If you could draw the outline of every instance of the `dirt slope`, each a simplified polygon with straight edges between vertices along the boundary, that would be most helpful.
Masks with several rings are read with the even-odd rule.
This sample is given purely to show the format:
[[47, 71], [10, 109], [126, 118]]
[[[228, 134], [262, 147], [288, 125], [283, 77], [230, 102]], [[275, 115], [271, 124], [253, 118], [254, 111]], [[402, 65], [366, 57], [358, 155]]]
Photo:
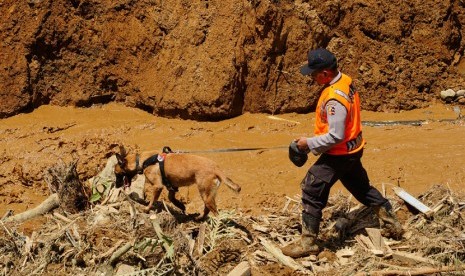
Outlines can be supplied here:
[[465, 23], [464, 2], [439, 0], [389, 1], [359, 0], [345, 1], [331, 0], [316, 4], [311, 1], [186, 1], [120, 0], [116, 1], [74, 0], [32, 0], [24, 1], [2, 0], [0, 4], [0, 88], [0, 117], [6, 117], [36, 108], [44, 104], [85, 106], [115, 101], [159, 115], [202, 120], [215, 120], [229, 118], [248, 112], [284, 113], [289, 112], [309, 112], [314, 107], [319, 89], [298, 73], [298, 68], [305, 61], [307, 49], [317, 47], [327, 47], [338, 55], [343, 70], [354, 77], [363, 99], [363, 108], [369, 110], [403, 110], [426, 106], [445, 88], [464, 89], [464, 44], [462, 27]]

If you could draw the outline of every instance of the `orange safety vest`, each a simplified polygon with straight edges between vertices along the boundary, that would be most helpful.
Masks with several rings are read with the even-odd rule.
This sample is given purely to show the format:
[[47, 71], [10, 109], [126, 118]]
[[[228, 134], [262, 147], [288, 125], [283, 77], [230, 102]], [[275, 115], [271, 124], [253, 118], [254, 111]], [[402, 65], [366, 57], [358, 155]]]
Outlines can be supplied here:
[[323, 135], [328, 133], [329, 126], [327, 120], [327, 116], [326, 103], [330, 100], [336, 100], [345, 106], [347, 112], [347, 116], [345, 124], [345, 129], [344, 138], [342, 142], [330, 148], [326, 153], [333, 155], [344, 155], [354, 153], [362, 149], [365, 143], [365, 141], [362, 136], [362, 129], [360, 113], [360, 100], [358, 92], [357, 93], [352, 85], [352, 80], [349, 76], [342, 74], [341, 78], [333, 84], [325, 88], [322, 92], [318, 101], [316, 112], [316, 118], [314, 134], [317, 135]]

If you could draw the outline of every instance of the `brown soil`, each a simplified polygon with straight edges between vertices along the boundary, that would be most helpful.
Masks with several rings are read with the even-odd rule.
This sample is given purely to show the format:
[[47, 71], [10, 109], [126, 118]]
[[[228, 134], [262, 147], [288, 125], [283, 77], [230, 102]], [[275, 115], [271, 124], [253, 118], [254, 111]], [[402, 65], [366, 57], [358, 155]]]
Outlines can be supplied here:
[[[105, 166], [107, 160], [118, 148], [120, 144], [133, 151], [160, 149], [166, 144], [175, 150], [207, 151], [214, 149], [261, 147], [270, 149], [232, 152], [196, 153], [214, 159], [231, 178], [242, 186], [242, 192], [238, 195], [223, 187], [219, 190], [217, 203], [220, 210], [234, 210], [238, 214], [255, 217], [282, 209], [288, 197], [299, 198], [301, 180], [316, 157], [311, 157], [309, 162], [303, 168], [295, 168], [287, 158], [287, 146], [292, 139], [304, 135], [310, 135], [315, 114], [300, 114], [292, 113], [276, 116], [248, 113], [235, 118], [218, 122], [204, 122], [156, 117], [140, 110], [116, 104], [109, 104], [87, 108], [43, 106], [31, 113], [17, 115], [0, 121], [0, 149], [2, 161], [0, 165], [0, 215], [9, 210], [19, 213], [35, 206], [48, 196], [49, 190], [44, 179], [45, 171], [56, 164], [78, 159], [77, 171], [82, 182], [95, 175]], [[388, 195], [394, 197], [391, 187], [399, 185], [415, 196], [437, 184], [459, 191], [465, 180], [463, 168], [464, 153], [461, 149], [465, 144], [465, 129], [463, 121], [455, 119], [457, 114], [448, 106], [437, 104], [428, 108], [396, 113], [380, 113], [363, 111], [362, 115], [365, 123], [398, 120], [425, 120], [421, 126], [406, 125], [374, 126], [365, 125], [363, 131], [368, 142], [363, 160], [373, 185], [380, 189], [384, 186]], [[181, 188], [179, 193], [182, 200], [187, 202], [187, 213], [193, 213], [201, 211], [202, 203], [195, 187]], [[290, 269], [276, 264], [256, 267], [255, 275], [267, 274], [274, 275], [293, 275]], [[46, 219], [38, 218], [18, 226], [18, 230], [29, 236], [45, 224]], [[337, 192], [347, 193], [339, 183], [332, 190], [333, 195]], [[242, 251], [247, 251], [247, 245], [235, 246]], [[95, 235], [111, 235], [110, 231]], [[222, 268], [226, 273], [231, 265]], [[298, 226], [298, 217], [292, 223]]]
[[318, 87], [309, 85], [309, 79], [298, 74], [298, 69], [305, 61], [308, 48], [325, 47], [337, 53], [341, 68], [356, 79], [356, 85], [360, 91], [364, 110], [407, 110], [426, 106], [446, 88], [463, 89], [465, 84], [464, 74], [465, 24], [464, 2], [435, 0], [393, 1], [358, 0], [354, 1], [269, 1], [251, 0], [201, 1], [197, 2], [168, 0], [160, 1], [31, 0], [27, 1], [1, 0], [0, 6], [0, 69], [0, 117], [6, 117], [26, 111], [30, 111], [44, 104], [84, 106], [115, 101], [159, 115], [196, 120], [217, 120], [234, 117], [246, 112], [275, 114], [293, 112], [305, 113], [313, 110], [318, 94]]
[[[199, 151], [216, 149], [257, 147], [264, 148], [284, 147], [284, 148], [234, 152], [198, 153], [216, 161], [230, 177], [243, 187], [239, 197], [225, 188], [219, 192], [218, 202], [219, 208], [237, 208], [246, 213], [259, 214], [271, 206], [282, 206], [286, 196], [300, 195], [300, 181], [311, 163], [317, 157], [311, 157], [307, 165], [301, 168], [294, 167], [287, 158], [287, 146], [292, 139], [311, 133], [314, 114], [299, 115], [294, 113], [272, 117], [262, 114], [245, 114], [236, 118], [219, 122], [203, 122], [155, 117], [142, 111], [114, 104], [85, 109], [68, 107], [42, 106], [32, 113], [19, 115], [0, 121], [0, 150], [2, 158], [0, 165], [0, 214], [9, 209], [21, 212], [40, 202], [49, 192], [44, 179], [45, 170], [58, 163], [79, 159], [77, 168], [81, 181], [96, 175], [105, 165], [108, 158], [122, 145], [133, 151], [160, 149], [166, 144], [175, 150]], [[363, 112], [364, 121], [407, 120], [428, 120], [421, 126], [402, 125], [384, 126], [364, 126], [364, 133], [368, 142], [364, 155], [363, 161], [373, 184], [379, 188], [384, 184], [388, 188], [393, 185], [399, 185], [414, 193], [422, 192], [434, 184], [448, 185], [458, 189], [465, 181], [463, 167], [464, 153], [461, 149], [465, 144], [465, 129], [462, 121], [452, 122], [440, 121], [444, 119], [454, 119], [457, 115], [447, 106], [435, 105], [430, 108], [393, 114], [387, 113]], [[194, 186], [179, 191], [184, 198], [193, 203], [192, 208], [199, 208], [201, 203]], [[343, 190], [338, 184], [333, 191]]]
[[[49, 190], [44, 180], [45, 171], [58, 162], [68, 162], [78, 159], [77, 170], [82, 181], [96, 175], [121, 143], [133, 151], [160, 149], [167, 144], [175, 150], [199, 151], [212, 149], [262, 147], [267, 149], [251, 151], [200, 153], [217, 161], [227, 174], [244, 188], [239, 196], [223, 188], [219, 191], [218, 206], [223, 210], [234, 209], [243, 214], [255, 216], [283, 206], [286, 196], [300, 195], [299, 184], [314, 158], [304, 167], [296, 168], [288, 161], [286, 146], [294, 138], [311, 133], [314, 107], [320, 89], [298, 73], [299, 66], [304, 64], [308, 48], [325, 47], [337, 54], [341, 69], [353, 77], [362, 97], [364, 121], [404, 120], [428, 120], [420, 126], [406, 125], [364, 126], [364, 134], [368, 141], [363, 161], [373, 184], [392, 195], [391, 186], [398, 185], [417, 195], [436, 183], [460, 191], [465, 179], [463, 167], [465, 138], [463, 121], [447, 121], [457, 117], [450, 107], [437, 102], [440, 90], [465, 88], [464, 30], [465, 20], [465, 1], [379, 1], [369, 0], [312, 2], [308, 1], [160, 1], [30, 0], [26, 1], [0, 0], [0, 107], [0, 166], [0, 215], [11, 209], [16, 213], [32, 208], [48, 196]], [[195, 187], [180, 190], [181, 197], [189, 203], [188, 212], [200, 210], [201, 204]], [[41, 217], [18, 227], [28, 236], [45, 221]], [[256, 274], [291, 275], [289, 270], [277, 265]], [[338, 184], [332, 192], [346, 191]]]

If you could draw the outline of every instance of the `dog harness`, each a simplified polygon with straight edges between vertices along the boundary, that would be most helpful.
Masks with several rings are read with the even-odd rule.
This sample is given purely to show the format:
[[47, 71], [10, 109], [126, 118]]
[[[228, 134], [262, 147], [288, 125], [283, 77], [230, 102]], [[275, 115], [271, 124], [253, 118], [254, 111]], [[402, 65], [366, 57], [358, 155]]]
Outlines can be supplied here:
[[164, 167], [165, 160], [167, 153], [163, 153], [159, 155], [157, 159], [159, 164], [160, 172], [162, 179], [162, 183], [166, 186], [168, 190], [176, 192], [178, 191], [178, 188], [173, 186], [171, 182], [167, 179], [165, 172]]
[[[172, 151], [170, 147], [165, 146], [161, 154], [156, 154], [148, 158], [144, 161], [141, 170], [140, 168], [140, 173], [141, 173], [149, 166], [153, 165], [157, 163], [159, 164], [160, 172], [162, 178], [162, 182], [169, 191], [172, 191], [177, 192], [178, 188], [173, 186], [166, 176], [164, 167], [165, 159], [167, 154], [172, 153]], [[136, 157], [136, 169], [138, 166], [138, 154]]]

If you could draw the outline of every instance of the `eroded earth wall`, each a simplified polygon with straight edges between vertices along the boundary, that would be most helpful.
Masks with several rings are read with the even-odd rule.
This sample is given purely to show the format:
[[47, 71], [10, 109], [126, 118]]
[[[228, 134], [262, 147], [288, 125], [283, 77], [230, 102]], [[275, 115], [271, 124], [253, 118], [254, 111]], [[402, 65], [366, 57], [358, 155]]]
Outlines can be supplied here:
[[305, 61], [308, 48], [325, 47], [337, 54], [342, 70], [353, 77], [362, 97], [363, 109], [381, 111], [410, 109], [424, 106], [437, 98], [441, 89], [465, 89], [464, 31], [462, 27], [465, 22], [465, 0], [414, 0], [410, 1], [340, 0], [322, 1], [192, 0], [0, 0], [0, 116], [5, 117], [28, 111], [44, 104], [86, 106], [116, 101], [162, 116], [207, 120], [219, 120], [236, 116], [246, 112], [282, 113], [287, 112], [308, 112], [314, 109], [320, 88], [299, 74], [299, 68]]

